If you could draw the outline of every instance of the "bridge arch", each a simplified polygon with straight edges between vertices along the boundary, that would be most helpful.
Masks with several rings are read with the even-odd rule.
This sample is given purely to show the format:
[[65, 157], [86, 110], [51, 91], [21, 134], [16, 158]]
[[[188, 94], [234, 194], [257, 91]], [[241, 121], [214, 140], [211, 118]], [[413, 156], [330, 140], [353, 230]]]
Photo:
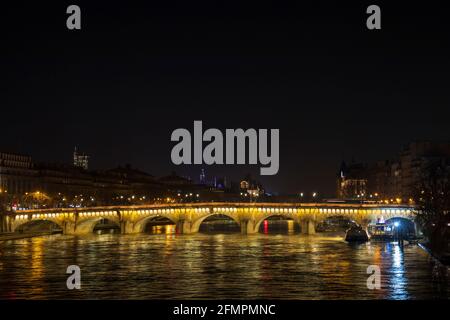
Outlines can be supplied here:
[[371, 214], [366, 216], [367, 219], [369, 223], [376, 223], [380, 221], [378, 220], [387, 221], [393, 219], [405, 219], [414, 223], [415, 223], [415, 215], [413, 210], [407, 209], [381, 209]]
[[[39, 227], [38, 226], [38, 224], [43, 223], [47, 223], [47, 226], [53, 226], [62, 230], [63, 230], [64, 227], [60, 220], [49, 218], [39, 218], [41, 219], [23, 220], [16, 220], [16, 221], [12, 226], [12, 232], [22, 232], [29, 227], [29, 228], [33, 228], [33, 226]], [[38, 230], [41, 231], [46, 231], [48, 230]], [[50, 227], [48, 231], [51, 231]]]
[[392, 217], [386, 220], [385, 219], [386, 223], [390, 223], [394, 224], [397, 228], [401, 228], [402, 231], [406, 234], [412, 234], [416, 235], [418, 228], [416, 221], [411, 217], [405, 217], [401, 216], [399, 217]]
[[340, 231], [344, 231], [357, 224], [355, 220], [350, 216], [348, 216], [340, 214], [339, 215], [335, 214], [336, 215], [329, 215], [324, 217], [319, 221], [317, 221], [317, 223], [315, 227], [317, 232]]
[[159, 215], [153, 215], [145, 217], [142, 218], [135, 222], [133, 229], [133, 232], [136, 233], [143, 233], [145, 230], [147, 224], [153, 220], [160, 218], [162, 218], [166, 219], [170, 221], [174, 224], [176, 224], [176, 221], [170, 216], [162, 214], [157, 214]]
[[75, 234], [89, 234], [94, 232], [94, 229], [98, 223], [105, 219], [115, 224], [120, 227], [120, 222], [117, 218], [109, 216], [95, 216], [93, 217], [85, 218], [77, 222], [76, 227]]
[[265, 220], [276, 217], [282, 217], [286, 219], [287, 220], [293, 220], [294, 222], [295, 223], [300, 224], [299, 218], [298, 217], [288, 213], [268, 213], [261, 217], [256, 221], [255, 226], [254, 228], [256, 232], [258, 232], [264, 220]]
[[229, 213], [220, 211], [216, 211], [218, 212], [209, 213], [199, 218], [192, 223], [190, 232], [198, 232], [201, 224], [208, 218], [212, 217], [213, 216], [225, 216], [236, 222], [239, 227], [241, 224], [240, 220], [235, 216]]

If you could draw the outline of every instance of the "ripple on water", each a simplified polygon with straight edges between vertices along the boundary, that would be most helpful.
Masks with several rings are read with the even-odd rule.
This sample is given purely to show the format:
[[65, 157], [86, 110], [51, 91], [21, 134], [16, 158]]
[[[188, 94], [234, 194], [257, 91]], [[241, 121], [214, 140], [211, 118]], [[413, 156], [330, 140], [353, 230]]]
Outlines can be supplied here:
[[[155, 235], [127, 235], [109, 234], [78, 237], [58, 235], [10, 241], [1, 244], [0, 261], [0, 298], [5, 299], [213, 299], [235, 298], [286, 299], [429, 299], [433, 298], [449, 299], [449, 278], [436, 278], [428, 256], [419, 246], [406, 246], [402, 249], [392, 243], [368, 243], [356, 245], [344, 242], [341, 235], [318, 235], [314, 236], [261, 234], [246, 236], [238, 234], [206, 234], [184, 235], [169, 234]], [[82, 272], [82, 290], [69, 291], [66, 287], [66, 267], [73, 264], [79, 265]], [[367, 290], [367, 269], [368, 265], [379, 265], [382, 273], [380, 290]]]

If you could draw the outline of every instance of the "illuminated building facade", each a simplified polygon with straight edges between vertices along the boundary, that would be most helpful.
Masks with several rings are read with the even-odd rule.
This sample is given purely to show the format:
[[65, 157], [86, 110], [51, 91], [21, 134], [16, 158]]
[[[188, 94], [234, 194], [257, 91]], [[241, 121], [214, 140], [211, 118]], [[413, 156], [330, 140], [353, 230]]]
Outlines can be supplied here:
[[79, 153], [77, 149], [77, 147], [75, 147], [73, 155], [73, 164], [75, 167], [79, 167], [85, 169], [83, 170], [88, 170], [89, 158], [89, 156], [83, 153]]
[[34, 188], [37, 172], [33, 167], [32, 159], [30, 156], [12, 153], [0, 152], [0, 188], [1, 192], [11, 193], [9, 194], [24, 193], [30, 191]]
[[431, 164], [439, 163], [448, 166], [450, 162], [450, 142], [412, 142], [402, 149], [398, 156], [392, 160], [380, 161], [370, 165], [358, 163], [353, 163], [349, 165], [343, 163], [340, 168], [337, 180], [337, 198], [346, 199], [382, 200], [392, 202], [402, 202], [413, 201], [415, 189], [423, 174]]
[[[23, 205], [25, 198], [29, 198], [29, 194], [37, 194], [46, 195], [61, 202], [68, 201], [77, 197], [81, 203], [86, 201], [86, 205], [105, 204], [115, 204], [114, 200], [118, 198], [123, 200], [146, 197], [159, 196], [165, 192], [169, 184], [165, 184], [149, 174], [127, 166], [101, 171], [89, 171], [81, 167], [62, 164], [55, 164], [33, 163], [31, 156], [0, 152], [0, 191], [3, 196], [1, 200], [6, 207]], [[67, 204], [68, 203], [54, 204], [54, 206]]]

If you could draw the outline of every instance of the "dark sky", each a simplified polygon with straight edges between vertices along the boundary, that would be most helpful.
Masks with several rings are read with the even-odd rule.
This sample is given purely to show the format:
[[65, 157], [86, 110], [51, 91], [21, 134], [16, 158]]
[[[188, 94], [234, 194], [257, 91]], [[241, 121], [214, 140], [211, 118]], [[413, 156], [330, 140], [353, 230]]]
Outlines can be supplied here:
[[[450, 62], [448, 12], [443, 9], [443, 1], [429, 1], [418, 4], [408, 1], [376, 2], [382, 9], [382, 30], [370, 31], [366, 28], [366, 8], [373, 2], [363, 1], [353, 6], [343, 1], [298, 1], [294, 4], [262, 1], [244, 7], [243, 2], [222, 1], [218, 2], [164, 1], [164, 5], [141, 2], [74, 1], [49, 4], [43, 1], [19, 2], [15, 7], [2, 6], [0, 65], [3, 82], [0, 93], [1, 119], [0, 150], [11, 150], [32, 155], [36, 160], [70, 162], [74, 145], [91, 155], [91, 168], [106, 168], [128, 163], [159, 176], [173, 171], [197, 179], [202, 166], [173, 166], [170, 160], [170, 133], [177, 128], [192, 128], [194, 120], [202, 120], [206, 128], [280, 128], [280, 170], [277, 176], [260, 178], [269, 190], [283, 192], [318, 191], [325, 196], [333, 196], [335, 188], [335, 176], [342, 159], [369, 161], [394, 157], [404, 144], [414, 140], [449, 140]], [[250, 171], [257, 177], [260, 165], [250, 167], [236, 166], [206, 167], [208, 175], [226, 175], [229, 180], [237, 180]], [[66, 7], [77, 3], [82, 9], [82, 30], [70, 32], [66, 27]]]

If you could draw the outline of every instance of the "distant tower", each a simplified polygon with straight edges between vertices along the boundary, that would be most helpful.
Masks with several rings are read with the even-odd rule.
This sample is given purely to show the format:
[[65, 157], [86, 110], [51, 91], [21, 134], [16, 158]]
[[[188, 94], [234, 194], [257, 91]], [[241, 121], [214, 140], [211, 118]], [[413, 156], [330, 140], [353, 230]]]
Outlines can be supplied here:
[[337, 188], [336, 194], [338, 198], [345, 198], [345, 192], [344, 188], [348, 170], [346, 163], [343, 160], [342, 162], [338, 173], [336, 182]]
[[206, 177], [205, 170], [203, 169], [201, 169], [200, 178], [200, 184], [206, 184]]
[[74, 163], [73, 163], [75, 167], [78, 167], [88, 170], [88, 164], [89, 156], [83, 153], [78, 153], [77, 148], [76, 146], [74, 150], [73, 157]]

